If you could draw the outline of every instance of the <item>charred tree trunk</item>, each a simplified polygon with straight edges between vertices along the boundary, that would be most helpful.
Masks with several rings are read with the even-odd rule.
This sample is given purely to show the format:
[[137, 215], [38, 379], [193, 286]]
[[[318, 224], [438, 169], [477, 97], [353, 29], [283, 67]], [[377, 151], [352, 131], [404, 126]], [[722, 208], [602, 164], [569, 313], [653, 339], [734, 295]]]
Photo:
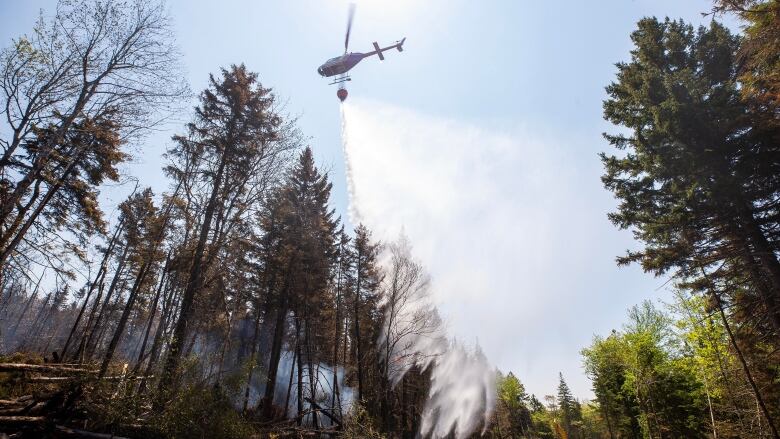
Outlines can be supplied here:
[[118, 345], [123, 333], [129, 317], [136, 301], [141, 288], [151, 267], [152, 262], [147, 260], [140, 268], [130, 292], [128, 299], [116, 328], [107, 348], [99, 373], [99, 379], [104, 376], [113, 357], [115, 350]]
[[114, 233], [105, 252], [98, 272], [95, 278], [95, 281], [91, 283], [85, 296], [84, 302], [79, 312], [67, 339], [63, 347], [60, 355], [63, 359], [66, 358], [67, 352], [71, 341], [78, 328], [84, 313], [88, 305], [91, 296], [97, 285], [101, 285], [104, 280], [108, 267], [108, 263], [123, 225], [124, 218], [123, 216], [118, 224]]
[[[307, 318], [304, 321], [304, 333], [306, 349], [309, 385], [310, 391], [310, 397], [312, 401], [316, 400], [316, 388], [318, 381], [318, 375], [315, 371], [313, 363], [314, 358], [311, 348], [311, 340], [310, 323]], [[310, 403], [310, 408], [312, 415], [313, 426], [315, 430], [319, 429], [319, 425], [318, 412], [315, 410], [314, 403]]]
[[[301, 347], [299, 341], [296, 345], [297, 371], [297, 420], [296, 422], [298, 426], [302, 425], [304, 415], [303, 396], [303, 364], [301, 356]], [[300, 325], [297, 317], [295, 322], [296, 332], [296, 339], [300, 341]]]
[[252, 339], [250, 362], [246, 385], [242, 412], [246, 414], [248, 406], [251, 386], [253, 374], [255, 368], [257, 347], [260, 325], [260, 313], [258, 308], [255, 313], [254, 327], [254, 331]]
[[354, 295], [353, 306], [353, 330], [354, 332], [353, 349], [355, 357], [355, 364], [357, 369], [358, 385], [358, 400], [361, 404], [363, 400], [363, 361], [362, 357], [360, 324], [359, 320], [361, 285], [361, 274], [360, 259], [361, 255], [358, 253], [357, 258], [358, 264], [356, 272], [357, 272], [356, 286]]
[[182, 295], [181, 310], [174, 331], [174, 335], [168, 351], [168, 355], [160, 381], [159, 386], [161, 391], [169, 390], [173, 383], [175, 374], [179, 364], [184, 341], [187, 335], [192, 315], [195, 296], [200, 290], [203, 277], [203, 272], [208, 268], [204, 266], [204, 256], [211, 227], [218, 200], [218, 196], [221, 190], [223, 177], [228, 160], [229, 153], [223, 150], [220, 159], [218, 169], [213, 181], [211, 194], [204, 213], [204, 217], [195, 251], [193, 255], [193, 260], [185, 290]]
[[150, 314], [139, 353], [138, 359], [132, 373], [133, 375], [137, 374], [141, 367], [145, 357], [146, 348], [156, 314], [161, 294], [167, 279], [166, 275], [170, 264], [172, 251], [169, 249], [164, 267], [160, 274], [160, 278], [150, 310]]
[[30, 307], [37, 297], [41, 282], [46, 272], [45, 268], [29, 298], [26, 302], [10, 334], [11, 338], [14, 338], [23, 319]]
[[[98, 335], [102, 328], [101, 323], [108, 308], [113, 294], [121, 278], [124, 267], [127, 261], [128, 248], [126, 245], [120, 258], [113, 278], [97, 316], [86, 340], [84, 356], [91, 359], [97, 344]], [[80, 351], [76, 356], [81, 357]], [[97, 299], [95, 304], [97, 306]]]
[[285, 408], [284, 412], [285, 416], [288, 416], [289, 410], [289, 404], [295, 371], [296, 369], [295, 365], [297, 360], [298, 345], [298, 341], [296, 339], [296, 346], [293, 354], [293, 358], [291, 363], [290, 370], [288, 385], [285, 403]]

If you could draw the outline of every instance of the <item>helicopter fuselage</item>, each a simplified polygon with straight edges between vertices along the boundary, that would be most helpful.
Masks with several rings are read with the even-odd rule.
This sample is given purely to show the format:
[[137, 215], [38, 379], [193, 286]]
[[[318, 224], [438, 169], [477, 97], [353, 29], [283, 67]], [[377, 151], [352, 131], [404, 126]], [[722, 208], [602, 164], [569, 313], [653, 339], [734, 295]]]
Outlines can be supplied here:
[[341, 56], [330, 59], [320, 66], [317, 70], [320, 75], [325, 77], [329, 77], [345, 73], [351, 69], [369, 54], [359, 53], [348, 53]]
[[375, 50], [370, 52], [364, 53], [355, 52], [345, 53], [344, 55], [330, 59], [320, 66], [317, 70], [320, 75], [325, 77], [329, 77], [337, 75], [344, 74], [350, 70], [362, 60], [367, 57], [374, 55], [378, 56], [380, 60], [384, 60], [383, 52], [392, 49], [396, 49], [400, 52], [403, 51], [403, 45], [406, 38], [403, 39], [389, 46], [382, 48], [375, 42], [373, 44]]

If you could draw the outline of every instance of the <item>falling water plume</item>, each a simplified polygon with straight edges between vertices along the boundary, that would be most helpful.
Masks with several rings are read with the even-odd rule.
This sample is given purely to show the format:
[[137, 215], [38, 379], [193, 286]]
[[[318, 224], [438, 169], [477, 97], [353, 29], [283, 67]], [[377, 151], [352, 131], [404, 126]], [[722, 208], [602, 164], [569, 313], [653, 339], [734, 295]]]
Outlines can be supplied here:
[[361, 219], [357, 201], [353, 176], [351, 160], [349, 158], [349, 145], [347, 131], [347, 122], [346, 111], [345, 107], [349, 104], [342, 102], [340, 106], [341, 120], [341, 137], [343, 153], [345, 158], [345, 171], [347, 183], [347, 188], [350, 202], [349, 203], [349, 218], [352, 224], [359, 224]]
[[[387, 364], [392, 365], [388, 371], [390, 382], [394, 387], [412, 367], [430, 371], [430, 389], [422, 414], [420, 434], [426, 437], [442, 438], [452, 434], [458, 438], [466, 438], [487, 425], [495, 403], [495, 382], [496, 370], [488, 361], [479, 346], [467, 347], [448, 336], [430, 293], [427, 276], [422, 276], [404, 299], [405, 308], [393, 316], [385, 316], [385, 325], [379, 340], [380, 345], [391, 346]], [[359, 184], [369, 183], [388, 191], [408, 193], [412, 198], [429, 188], [425, 175], [408, 173], [409, 167], [404, 167], [405, 160], [419, 160], [420, 156], [402, 156], [399, 136], [387, 135], [373, 142], [371, 136], [361, 136], [359, 143], [351, 134], [360, 127], [351, 125], [363, 120], [360, 105], [341, 104], [342, 136], [351, 219], [353, 224], [365, 222], [384, 242], [389, 243], [386, 253], [401, 252], [407, 260], [413, 261], [410, 244], [403, 238], [393, 241], [405, 224], [397, 215], [397, 211], [408, 207], [401, 205], [385, 205]], [[384, 176], [369, 172], [363, 165], [372, 160], [381, 160], [382, 172], [398, 171]], [[389, 278], [393, 276], [392, 259], [394, 255], [384, 254], [383, 265]], [[387, 288], [383, 288], [384, 301], [391, 300]], [[392, 120], [382, 119], [383, 123], [391, 124]], [[399, 326], [392, 327], [393, 317]], [[444, 284], [448, 279], [438, 279]]]

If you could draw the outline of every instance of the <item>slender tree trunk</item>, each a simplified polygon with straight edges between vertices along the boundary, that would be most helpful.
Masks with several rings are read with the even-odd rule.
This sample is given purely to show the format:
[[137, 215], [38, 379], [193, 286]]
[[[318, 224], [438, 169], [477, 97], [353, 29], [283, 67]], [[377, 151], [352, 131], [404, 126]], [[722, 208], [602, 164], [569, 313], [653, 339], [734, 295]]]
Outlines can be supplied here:
[[[301, 356], [301, 347], [299, 341], [296, 345], [297, 369], [297, 410], [297, 420], [296, 424], [299, 426], [302, 425], [304, 409], [303, 402], [303, 364]], [[295, 327], [296, 325], [296, 339], [300, 341], [300, 325], [298, 320], [296, 317]]]
[[139, 350], [139, 355], [136, 364], [131, 374], [136, 375], [141, 368], [145, 355], [146, 348], [156, 314], [159, 302], [159, 299], [162, 293], [163, 288], [167, 279], [166, 275], [168, 271], [171, 258], [172, 250], [169, 249], [164, 267], [160, 274], [160, 278], [150, 310], [150, 314], [141, 346]]
[[357, 276], [354, 297], [353, 309], [354, 313], [353, 317], [354, 335], [355, 339], [354, 341], [355, 363], [357, 368], [358, 384], [358, 400], [361, 404], [363, 400], [363, 365], [361, 347], [361, 337], [359, 319], [360, 300], [361, 288], [361, 276], [362, 272], [361, 261], [361, 256], [359, 252], [357, 255], [357, 265], [356, 270]]
[[213, 182], [212, 189], [208, 203], [206, 207], [197, 245], [193, 256], [193, 260], [185, 290], [182, 296], [180, 314], [174, 330], [174, 335], [168, 350], [168, 355], [159, 384], [162, 397], [163, 391], [170, 390], [174, 380], [174, 376], [179, 365], [183, 344], [187, 335], [192, 315], [195, 296], [200, 290], [204, 272], [207, 268], [203, 263], [204, 255], [211, 226], [217, 203], [217, 198], [222, 186], [222, 182], [229, 155], [227, 151], [222, 151], [219, 166]]
[[160, 353], [167, 328], [174, 313], [172, 309], [176, 300], [176, 288], [172, 287], [170, 282], [166, 292], [166, 298], [163, 305], [163, 309], [161, 315], [160, 322], [157, 327], [149, 356], [149, 360], [145, 369], [144, 376], [139, 384], [139, 392], [144, 392], [146, 389], [147, 381], [159, 359]]
[[[332, 390], [331, 395], [331, 409], [335, 414], [337, 412], [341, 418], [341, 413], [338, 377], [338, 357], [340, 337], [340, 326], [342, 309], [341, 308], [341, 281], [342, 269], [340, 263], [337, 277], [336, 294], [336, 308], [334, 329], [333, 358]], [[338, 411], [336, 411], [336, 404], [338, 400]]]
[[713, 435], [713, 439], [717, 439], [718, 438], [716, 422], [710, 394], [709, 387], [707, 380], [704, 377], [704, 387], [707, 400], [708, 407], [710, 418]]
[[[285, 306], [277, 310], [276, 321], [272, 342], [271, 353], [269, 360], [268, 374], [265, 387], [263, 408], [267, 417], [272, 416], [271, 406], [274, 395], [278, 370], [278, 366], [281, 356], [281, 350], [287, 311]], [[282, 298], [283, 302], [286, 304], [286, 298]]]
[[33, 301], [37, 298], [37, 294], [42, 280], [46, 272], [46, 269], [44, 269], [36, 284], [36, 286], [31, 294], [29, 299], [26, 302], [11, 332], [10, 337], [14, 338], [23, 319], [30, 307]]
[[96, 318], [93, 326], [86, 341], [85, 348], [85, 355], [87, 358], [91, 358], [97, 345], [97, 334], [102, 328], [101, 324], [105, 314], [107, 311], [113, 294], [121, 278], [127, 260], [128, 246], [125, 246], [122, 254], [120, 257], [114, 276], [104, 299], [104, 301]]
[[767, 420], [773, 439], [780, 439], [780, 436], [775, 426], [774, 421], [753, 378], [749, 368], [741, 350], [738, 345], [727, 318], [720, 298], [715, 292], [711, 292], [716, 303], [725, 328], [730, 340], [748, 381], [764, 416]]
[[296, 339], [296, 345], [293, 354], [293, 358], [290, 366], [290, 370], [289, 379], [285, 403], [284, 415], [289, 417], [289, 403], [291, 395], [291, 391], [293, 383], [294, 373], [296, 369], [296, 365], [298, 348], [298, 342]]
[[[313, 365], [313, 355], [311, 349], [311, 340], [310, 323], [307, 317], [304, 321], [304, 332], [307, 357], [308, 375], [311, 401], [315, 401], [316, 397], [316, 387], [318, 383], [318, 375], [315, 371]], [[310, 403], [310, 408], [312, 415], [313, 426], [315, 430], [319, 429], [319, 425], [318, 412], [317, 412], [313, 402]]]
[[142, 285], [151, 267], [151, 261], [147, 260], [140, 268], [130, 292], [128, 299], [113, 335], [110, 341], [101, 366], [98, 378], [103, 378], [113, 357], [116, 348], [123, 334], [129, 317], [137, 298]]
[[278, 366], [281, 356], [282, 344], [289, 304], [290, 285], [291, 281], [292, 269], [297, 256], [294, 254], [286, 269], [283, 289], [279, 292], [278, 305], [271, 347], [264, 398], [264, 417], [271, 417], [271, 405], [274, 395], [278, 370]]
[[257, 361], [256, 356], [260, 325], [260, 310], [256, 308], [254, 324], [254, 331], [252, 341], [250, 358], [250, 362], [246, 385], [242, 412], [246, 413], [248, 407], [250, 392], [255, 364]]
[[95, 281], [90, 284], [86, 296], [67, 339], [62, 349], [60, 356], [64, 359], [66, 358], [68, 348], [73, 337], [77, 330], [89, 302], [89, 299], [96, 286], [102, 284], [106, 274], [108, 266], [108, 262], [115, 246], [116, 241], [123, 226], [124, 216], [117, 225], [114, 233], [105, 252], [98, 272], [95, 277]]

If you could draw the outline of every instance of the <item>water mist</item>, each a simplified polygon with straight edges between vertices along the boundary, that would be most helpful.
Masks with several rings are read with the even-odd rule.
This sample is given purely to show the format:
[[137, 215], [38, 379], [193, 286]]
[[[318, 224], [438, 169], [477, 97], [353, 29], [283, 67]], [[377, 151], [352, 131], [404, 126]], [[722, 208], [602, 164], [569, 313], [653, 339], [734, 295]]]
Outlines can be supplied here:
[[[387, 346], [388, 338], [397, 337], [392, 340], [388, 363], [396, 366], [389, 370], [391, 385], [395, 386], [412, 367], [431, 370], [431, 386], [422, 415], [420, 435], [438, 438], [453, 433], [459, 438], [465, 438], [487, 425], [495, 403], [495, 370], [478, 346], [469, 347], [449, 337], [429, 291], [436, 286], [421, 277], [418, 285], [411, 286], [400, 310], [396, 308], [396, 316], [385, 315], [385, 324], [379, 340], [380, 345]], [[398, 139], [384, 138], [383, 142], [355, 144], [350, 135], [351, 123], [357, 123], [355, 115], [360, 109], [347, 103], [341, 105], [342, 137], [347, 183], [350, 200], [350, 218], [353, 223], [364, 222], [384, 242], [394, 242], [386, 247], [382, 264], [389, 276], [393, 275], [393, 258], [398, 256], [396, 252], [406, 253], [404, 257], [415, 260], [411, 253], [412, 244], [403, 235], [404, 224], [394, 225], [401, 231], [398, 239], [398, 230], [385, 230], [378, 226], [377, 216], [383, 216], [386, 222], [388, 216], [376, 215], [401, 206], [376, 206], [382, 201], [362, 196], [354, 174], [362, 166], [355, 153], [370, 154], [373, 148], [391, 148]], [[411, 177], [402, 184], [410, 186], [419, 184], [422, 191], [425, 182], [417, 182]], [[388, 323], [391, 319], [397, 323], [388, 334]], [[383, 288], [384, 301], [390, 300], [388, 289]]]

